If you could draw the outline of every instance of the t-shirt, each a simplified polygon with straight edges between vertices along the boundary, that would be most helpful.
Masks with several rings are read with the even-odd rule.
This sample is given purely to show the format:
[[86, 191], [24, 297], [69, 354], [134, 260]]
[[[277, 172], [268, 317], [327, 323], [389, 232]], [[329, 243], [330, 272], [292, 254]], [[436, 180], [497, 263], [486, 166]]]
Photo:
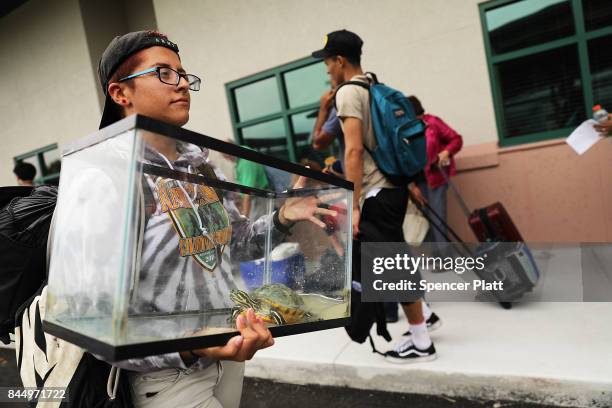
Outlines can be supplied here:
[[[339, 88], [336, 94], [336, 99], [337, 117], [342, 118], [353, 117], [362, 120], [362, 139], [363, 143], [369, 150], [373, 150], [376, 145], [375, 137], [371, 121], [369, 91], [361, 86], [355, 85], [346, 85]], [[393, 184], [389, 182], [378, 168], [370, 154], [366, 150], [364, 157], [362, 188], [360, 199], [360, 207], [368, 194], [376, 189], [387, 188], [397, 188]], [[356, 75], [349, 80], [354, 81], [359, 81], [367, 83], [369, 79], [364, 75]], [[345, 134], [344, 124], [342, 121], [342, 129]]]
[[265, 189], [269, 187], [269, 183], [267, 177], [264, 167], [260, 164], [249, 160], [239, 158], [236, 165], [236, 178], [238, 183], [253, 188]]
[[[268, 189], [270, 185], [264, 166], [258, 163], [246, 159], [238, 158], [236, 165], [236, 179], [238, 183], [248, 187], [263, 189]], [[253, 218], [258, 218], [267, 212], [267, 201], [261, 199], [251, 198], [251, 201], [249, 213], [243, 215]]]

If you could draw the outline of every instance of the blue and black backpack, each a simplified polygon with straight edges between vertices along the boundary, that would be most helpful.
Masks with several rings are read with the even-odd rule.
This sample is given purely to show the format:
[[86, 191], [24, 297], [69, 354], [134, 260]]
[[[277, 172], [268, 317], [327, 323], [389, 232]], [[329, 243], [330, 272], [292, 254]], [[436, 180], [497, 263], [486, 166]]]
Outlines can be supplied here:
[[344, 82], [337, 88], [336, 93], [342, 86], [349, 85], [361, 86], [369, 91], [370, 97], [371, 120], [376, 141], [376, 147], [372, 150], [364, 146], [373, 158], [380, 171], [394, 184], [403, 184], [411, 177], [422, 171], [427, 163], [425, 129], [425, 125], [423, 121], [417, 118], [410, 100], [401, 92], [379, 82], [375, 74], [367, 71], [366, 75], [371, 82], [351, 81]]

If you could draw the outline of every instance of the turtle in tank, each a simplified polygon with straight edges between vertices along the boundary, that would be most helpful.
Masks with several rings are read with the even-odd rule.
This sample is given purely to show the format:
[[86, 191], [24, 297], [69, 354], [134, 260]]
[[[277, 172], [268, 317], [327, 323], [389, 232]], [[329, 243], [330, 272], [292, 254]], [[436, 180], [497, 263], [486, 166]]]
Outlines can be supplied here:
[[230, 291], [230, 298], [236, 305], [232, 310], [231, 322], [234, 322], [241, 313], [245, 312], [248, 308], [252, 308], [256, 315], [266, 322], [278, 325], [297, 323], [312, 319], [312, 314], [305, 310], [305, 305], [303, 299], [294, 291], [285, 285], [277, 283], [263, 285], [248, 293], [238, 289], [234, 289]]

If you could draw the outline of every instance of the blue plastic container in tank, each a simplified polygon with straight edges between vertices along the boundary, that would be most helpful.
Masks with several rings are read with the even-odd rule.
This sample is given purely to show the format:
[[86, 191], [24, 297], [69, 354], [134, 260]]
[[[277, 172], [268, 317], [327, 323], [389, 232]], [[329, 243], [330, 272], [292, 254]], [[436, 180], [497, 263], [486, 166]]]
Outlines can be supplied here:
[[[276, 261], [271, 261], [271, 283], [281, 283], [291, 288], [295, 288], [297, 284], [303, 280], [305, 269], [304, 255], [301, 252], [284, 259]], [[250, 291], [263, 285], [264, 263], [263, 259], [253, 261], [240, 263], [240, 270], [245, 283]]]

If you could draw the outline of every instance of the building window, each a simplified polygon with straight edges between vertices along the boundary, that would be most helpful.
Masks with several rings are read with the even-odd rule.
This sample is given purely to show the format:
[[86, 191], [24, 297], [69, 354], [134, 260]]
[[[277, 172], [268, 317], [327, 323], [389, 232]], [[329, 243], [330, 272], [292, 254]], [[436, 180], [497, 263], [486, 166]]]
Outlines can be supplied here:
[[533, 142], [566, 136], [583, 121], [590, 117], [592, 105], [599, 104], [612, 112], [612, 48], [612, 1], [606, 0], [493, 0], [480, 4], [480, 13], [497, 123], [497, 127], [501, 146]]
[[35, 184], [49, 184], [58, 185], [59, 181], [61, 162], [60, 153], [57, 144], [52, 144], [14, 157], [14, 163], [25, 162], [32, 164], [36, 169], [36, 175], [34, 181]]
[[312, 150], [310, 136], [318, 113], [320, 96], [331, 87], [323, 61], [309, 57], [225, 84], [235, 139], [237, 143], [249, 146], [261, 152], [294, 162], [298, 162], [304, 158], [321, 162], [324, 157], [335, 152], [316, 153]]

